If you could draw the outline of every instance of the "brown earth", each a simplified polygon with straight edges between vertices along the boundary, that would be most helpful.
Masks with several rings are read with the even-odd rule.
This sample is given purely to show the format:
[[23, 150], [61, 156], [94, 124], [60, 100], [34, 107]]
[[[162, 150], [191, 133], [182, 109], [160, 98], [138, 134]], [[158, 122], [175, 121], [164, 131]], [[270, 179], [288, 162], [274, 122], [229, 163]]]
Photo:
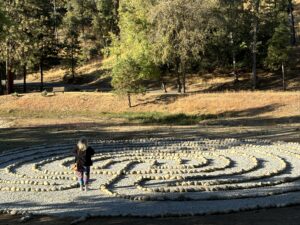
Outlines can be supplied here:
[[132, 96], [132, 101], [133, 107], [129, 108], [127, 104], [127, 97], [118, 96], [112, 93], [70, 93], [51, 95], [44, 97], [40, 93], [15, 96], [0, 96], [0, 115], [7, 116], [16, 112], [20, 112], [20, 117], [22, 113], [38, 112], [43, 113], [47, 116], [53, 114], [79, 114], [91, 112], [91, 116], [95, 113], [104, 113], [141, 112], [157, 112], [172, 113], [199, 114], [211, 114], [216, 115], [223, 114], [232, 117], [270, 117], [274, 118], [289, 117], [294, 117], [299, 115], [300, 105], [300, 92], [233, 92], [211, 93], [199, 93], [182, 95], [174, 94], [163, 94], [161, 93]]

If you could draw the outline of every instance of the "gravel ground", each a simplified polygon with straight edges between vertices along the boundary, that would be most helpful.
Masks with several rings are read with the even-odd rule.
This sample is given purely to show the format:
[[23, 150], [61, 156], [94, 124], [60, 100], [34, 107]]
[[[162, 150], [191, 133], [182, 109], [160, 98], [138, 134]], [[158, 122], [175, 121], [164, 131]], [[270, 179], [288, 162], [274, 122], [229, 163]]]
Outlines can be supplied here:
[[[295, 143], [274, 142], [259, 140], [249, 140], [227, 139], [219, 140], [197, 139], [163, 139], [140, 139], [131, 141], [99, 141], [95, 140], [92, 144], [97, 152], [92, 178], [91, 190], [82, 193], [76, 186], [76, 182], [72, 173], [69, 169], [71, 145], [42, 145], [5, 152], [0, 157], [0, 171], [1, 175], [0, 184], [0, 206], [2, 212], [15, 214], [25, 211], [31, 212], [35, 214], [78, 217], [89, 214], [93, 216], [141, 216], [200, 215], [216, 213], [227, 213], [262, 208], [281, 207], [300, 203], [300, 186], [299, 153], [300, 145]], [[226, 156], [231, 162], [226, 168], [226, 160]], [[111, 164], [106, 164], [108, 160], [112, 160]]]

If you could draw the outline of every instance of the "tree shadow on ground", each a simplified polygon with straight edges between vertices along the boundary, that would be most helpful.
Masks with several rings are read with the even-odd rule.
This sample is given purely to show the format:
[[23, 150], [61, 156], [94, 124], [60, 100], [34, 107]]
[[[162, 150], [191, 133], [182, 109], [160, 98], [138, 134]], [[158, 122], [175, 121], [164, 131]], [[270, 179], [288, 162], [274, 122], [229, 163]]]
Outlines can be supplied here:
[[46, 144], [68, 143], [73, 144], [77, 142], [78, 138], [85, 136], [91, 140], [106, 139], [121, 140], [125, 139], [146, 138], [211, 138], [215, 139], [222, 138], [258, 138], [275, 140], [294, 141], [300, 141], [300, 116], [292, 118], [291, 117], [276, 119], [270, 118], [256, 119], [239, 119], [217, 120], [206, 122], [202, 124], [191, 126], [156, 126], [128, 125], [120, 125], [115, 126], [102, 123], [84, 123], [84, 128], [80, 127], [65, 127], [62, 125], [56, 125], [36, 127], [16, 128], [8, 128], [0, 129], [0, 151], [7, 150], [17, 147], [21, 147]]
[[170, 104], [174, 102], [179, 98], [187, 96], [187, 95], [180, 94], [176, 93], [170, 93], [166, 94], [162, 94], [154, 97], [154, 100], [153, 97], [149, 97], [145, 99], [144, 98], [142, 103], [139, 103], [132, 106], [133, 107], [144, 106], [150, 104]]

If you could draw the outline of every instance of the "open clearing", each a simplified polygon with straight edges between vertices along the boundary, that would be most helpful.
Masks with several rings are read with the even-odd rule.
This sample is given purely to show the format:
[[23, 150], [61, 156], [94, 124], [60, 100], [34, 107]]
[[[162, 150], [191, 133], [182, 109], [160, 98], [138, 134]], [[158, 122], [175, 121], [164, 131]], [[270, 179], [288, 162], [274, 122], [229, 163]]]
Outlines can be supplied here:
[[[78, 137], [85, 135], [94, 140], [100, 139], [113, 140], [136, 138], [205, 138], [218, 139], [222, 138], [253, 139], [269, 139], [273, 141], [281, 140], [299, 142], [300, 138], [300, 128], [298, 112], [299, 108], [299, 92], [282, 93], [278, 92], [247, 92], [243, 93], [221, 93], [227, 97], [222, 101], [218, 101], [220, 94], [201, 94], [186, 96], [164, 96], [174, 100], [156, 103], [151, 101], [164, 97], [160, 95], [150, 95], [133, 97], [138, 106], [128, 109], [125, 99], [111, 94], [93, 93], [71, 93], [61, 94], [51, 97], [43, 97], [39, 94], [32, 94], [19, 97], [9, 96], [1, 97], [1, 103], [0, 110], [3, 127], [0, 131], [1, 150], [8, 150], [15, 147], [34, 146], [40, 146], [46, 143], [52, 144], [63, 143], [72, 146]], [[124, 114], [130, 112], [134, 114], [144, 112], [143, 116], [148, 116], [147, 112], [152, 110], [153, 106], [157, 106], [154, 112], [170, 114], [175, 113], [194, 114], [198, 115], [209, 114], [217, 116], [202, 120], [195, 124], [187, 126], [180, 126], [175, 123], [162, 125], [154, 124], [144, 124], [138, 120], [130, 122]], [[218, 224], [219, 218], [230, 218], [246, 224], [245, 218], [251, 221], [250, 216], [255, 222], [259, 221], [256, 215], [264, 216], [268, 214], [275, 214], [279, 212], [275, 210], [243, 213], [228, 215], [198, 217], [188, 218], [198, 224], [200, 220], [205, 224]], [[134, 220], [138, 223], [145, 220], [120, 218], [110, 219], [92, 219], [92, 224], [100, 221], [120, 223], [129, 223]], [[155, 219], [156, 223], [170, 222], [184, 225], [184, 220], [170, 219]], [[35, 222], [46, 220], [64, 224], [61, 220], [45, 217], [36, 217]], [[12, 223], [16, 217], [2, 216], [1, 220]], [[78, 100], [80, 96], [84, 96], [83, 104], [75, 105]], [[295, 212], [294, 208], [277, 209], [283, 211]], [[276, 224], [273, 220], [269, 220], [264, 224]], [[189, 108], [186, 107], [191, 101], [196, 103]], [[63, 109], [64, 103], [69, 107]], [[202, 109], [201, 104], [206, 105]], [[111, 107], [111, 112], [107, 109]], [[81, 109], [85, 113], [80, 113]]]
[[132, 101], [133, 107], [129, 108], [127, 104], [127, 98], [110, 93], [69, 93], [52, 95], [51, 93], [45, 97], [40, 94], [30, 94], [14, 96], [2, 96], [0, 99], [0, 113], [1, 117], [17, 116], [21, 118], [28, 117], [56, 118], [78, 116], [82, 115], [86, 117], [96, 118], [105, 114], [114, 113], [123, 113], [128, 112], [132, 113], [147, 112], [156, 112], [174, 114], [178, 113], [202, 115], [208, 114], [223, 117], [249, 117], [272, 118], [294, 117], [298, 116], [300, 105], [300, 92], [235, 92], [213, 93], [199, 93], [182, 95], [174, 94], [157, 94], [137, 95], [132, 97]]

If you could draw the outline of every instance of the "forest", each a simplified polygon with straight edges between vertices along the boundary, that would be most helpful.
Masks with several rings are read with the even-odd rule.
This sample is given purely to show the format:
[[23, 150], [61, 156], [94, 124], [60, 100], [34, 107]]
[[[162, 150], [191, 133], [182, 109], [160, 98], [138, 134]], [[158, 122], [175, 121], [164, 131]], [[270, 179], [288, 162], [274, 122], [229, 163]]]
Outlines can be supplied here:
[[252, 89], [257, 89], [259, 82], [257, 72], [258, 68], [271, 71], [279, 71], [282, 76], [282, 88], [286, 89], [284, 79], [286, 70], [290, 65], [290, 53], [292, 48], [296, 43], [296, 39], [292, 0], [42, 0], [0, 0], [0, 80], [2, 80], [0, 87], [0, 94], [10, 94], [14, 92], [14, 80], [18, 77], [22, 77], [24, 84], [22, 92], [26, 92], [26, 77], [30, 72], [40, 72], [41, 91], [43, 91], [43, 75], [45, 70], [60, 65], [67, 67], [72, 80], [76, 75], [76, 68], [92, 60], [100, 60], [107, 58], [104, 64], [108, 67], [114, 89], [122, 93], [136, 93], [145, 91], [145, 81], [157, 80], [164, 84], [171, 77], [176, 80], [178, 93], [186, 93], [186, 79], [189, 74], [201, 71], [212, 71], [218, 68], [229, 68], [238, 83], [239, 78], [238, 71], [242, 69], [251, 72]]

